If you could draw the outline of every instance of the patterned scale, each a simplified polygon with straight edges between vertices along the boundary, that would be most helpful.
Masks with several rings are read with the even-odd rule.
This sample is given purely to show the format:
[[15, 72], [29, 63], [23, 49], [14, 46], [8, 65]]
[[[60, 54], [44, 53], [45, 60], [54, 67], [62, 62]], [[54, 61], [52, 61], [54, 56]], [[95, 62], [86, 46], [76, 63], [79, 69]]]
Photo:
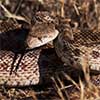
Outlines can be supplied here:
[[[44, 45], [56, 38], [59, 32], [55, 29], [55, 25], [50, 22], [52, 22], [52, 18], [46, 13], [44, 12], [42, 13], [37, 13], [37, 15], [35, 15], [39, 18], [37, 18], [35, 23], [31, 27], [27, 27], [26, 23], [25, 26], [17, 23], [12, 20], [10, 20], [4, 21], [0, 23], [0, 84], [4, 84], [8, 86], [19, 86], [34, 85], [39, 83], [40, 79], [40, 75], [38, 61], [40, 54], [40, 53], [42, 49], [40, 48], [39, 47]], [[18, 67], [18, 68], [17, 72], [13, 72], [12, 71], [12, 70], [14, 71], [16, 70], [16, 67], [18, 63], [18, 61], [20, 61], [21, 56], [21, 52], [22, 54], [24, 49], [25, 51], [25, 48], [30, 49], [34, 49], [33, 51], [29, 51], [29, 52], [25, 54], [21, 60], [20, 64]], [[14, 67], [15, 69], [13, 69], [12, 63], [14, 60], [14, 53], [15, 53], [19, 54], [17, 60], [15, 58]], [[43, 18], [45, 22], [39, 21], [37, 20], [39, 19]], [[35, 48], [38, 47], [37, 49]], [[2, 51], [5, 50], [7, 51]], [[12, 72], [11, 74], [10, 71]], [[11, 71], [11, 67], [12, 69]], [[46, 14], [46, 17], [45, 15]]]
[[88, 30], [84, 31], [86, 30], [83, 31], [78, 33], [74, 33], [74, 39], [73, 44], [77, 46], [84, 45], [88, 45], [86, 46], [90, 45], [93, 45], [99, 43], [100, 43], [100, 32], [93, 32]]
[[[4, 84], [8, 86], [21, 86], [34, 85], [39, 83], [39, 79], [40, 75], [39, 71], [38, 60], [41, 50], [39, 48], [38, 50], [30, 51], [23, 56], [25, 57], [23, 57], [19, 66], [19, 70], [18, 68], [17, 72], [18, 73], [14, 72], [10, 75], [11, 64], [13, 60], [14, 54], [12, 52], [6, 51], [0, 51], [0, 84]], [[18, 60], [20, 55], [19, 55], [17, 59], [15, 64], [13, 65], [15, 66]]]
[[[2, 48], [0, 51], [0, 84], [2, 85], [4, 84], [8, 86], [21, 86], [34, 85], [39, 83], [39, 79], [40, 75], [39, 71], [38, 60], [40, 52], [40, 49], [38, 50], [31, 51], [25, 54], [20, 63], [19, 68], [17, 71], [18, 72], [12, 72], [11, 76], [10, 74], [11, 68], [12, 61], [13, 63], [14, 53], [10, 51], [5, 51], [7, 50], [3, 51]], [[16, 22], [12, 21], [14, 20], [9, 19], [9, 20], [2, 21], [0, 24], [0, 31], [1, 37], [2, 39], [6, 37], [7, 34], [9, 36], [11, 30], [13, 32], [10, 34], [14, 34], [14, 31], [13, 30], [22, 28], [21, 27], [21, 25]], [[19, 54], [15, 63], [14, 64], [14, 69], [15, 67], [16, 66], [21, 55]], [[3, 46], [2, 41], [0, 42], [0, 46], [1, 44], [0, 48], [4, 47]], [[8, 41], [7, 39], [8, 42], [10, 38], [16, 38], [14, 37], [8, 37]], [[4, 37], [3, 35], [4, 33]]]
[[17, 29], [21, 27], [22, 26], [17, 23], [18, 22], [14, 22], [14, 21], [9, 19], [9, 20], [4, 21], [0, 22], [0, 33], [6, 32], [12, 30]]
[[76, 68], [81, 69], [84, 64], [84, 60], [87, 59], [89, 66], [91, 70], [99, 71], [100, 73], [100, 32], [93, 32], [89, 30], [85, 30], [83, 31], [74, 33], [73, 36], [73, 40], [68, 39], [68, 37], [64, 37], [67, 35], [60, 34], [54, 44], [55, 45], [55, 49], [58, 55], [65, 64], [73, 67]]

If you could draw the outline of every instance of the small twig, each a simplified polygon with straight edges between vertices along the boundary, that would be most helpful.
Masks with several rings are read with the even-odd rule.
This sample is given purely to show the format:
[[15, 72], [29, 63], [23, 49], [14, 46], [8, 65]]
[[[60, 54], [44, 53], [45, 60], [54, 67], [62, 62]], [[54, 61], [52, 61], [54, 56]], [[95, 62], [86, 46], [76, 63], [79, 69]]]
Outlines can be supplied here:
[[15, 13], [16, 15], [19, 10], [23, 1], [24, 0], [20, 0], [18, 4], [18, 6], [15, 11], [14, 13]]
[[61, 87], [61, 90], [66, 89], [67, 89], [73, 86], [74, 85], [69, 85], [67, 86]]

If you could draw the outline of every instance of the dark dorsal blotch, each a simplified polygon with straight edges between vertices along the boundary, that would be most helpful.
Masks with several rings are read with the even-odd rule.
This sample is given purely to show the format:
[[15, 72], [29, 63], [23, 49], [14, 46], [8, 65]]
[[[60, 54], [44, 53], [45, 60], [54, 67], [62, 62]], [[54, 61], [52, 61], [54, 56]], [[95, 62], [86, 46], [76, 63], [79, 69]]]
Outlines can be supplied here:
[[16, 61], [18, 54], [21, 54], [22, 55], [20, 59], [19, 60], [18, 65], [17, 63], [16, 70], [17, 70], [19, 64], [22, 58], [22, 57], [24, 54], [26, 47], [26, 43], [25, 43], [29, 30], [26, 26], [25, 28], [25, 24], [23, 28], [23, 25], [13, 22], [15, 21], [9, 20], [10, 21], [6, 20], [8, 21], [4, 21], [0, 23], [0, 31], [1, 29], [0, 34], [0, 50], [4, 50], [11, 51], [15, 54], [14, 59], [11, 66], [11, 70], [10, 74], [12, 73], [15, 61]]

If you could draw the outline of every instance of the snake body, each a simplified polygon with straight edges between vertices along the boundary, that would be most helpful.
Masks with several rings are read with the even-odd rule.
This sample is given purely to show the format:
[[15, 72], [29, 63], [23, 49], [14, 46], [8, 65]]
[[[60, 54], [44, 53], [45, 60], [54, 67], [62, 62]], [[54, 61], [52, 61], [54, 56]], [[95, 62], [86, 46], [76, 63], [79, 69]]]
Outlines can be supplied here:
[[[20, 33], [24, 31], [21, 24], [15, 23], [15, 22], [10, 20], [4, 21], [0, 23], [0, 34], [1, 38], [0, 47], [0, 84], [4, 84], [8, 86], [21, 86], [34, 85], [39, 83], [40, 79], [40, 75], [38, 62], [41, 50], [42, 50], [40, 46], [44, 45], [49, 42], [56, 38], [58, 34], [58, 32], [55, 28], [54, 24], [52, 22], [51, 24], [52, 18], [48, 16], [48, 13], [44, 12], [42, 13], [38, 12], [37, 14], [36, 12], [36, 17], [38, 17], [38, 21], [36, 18], [35, 21], [36, 21], [34, 25], [28, 25], [32, 28], [29, 28], [29, 32], [27, 38], [24, 43], [26, 43], [26, 49], [30, 52], [25, 53], [23, 57], [19, 63], [19, 60], [21, 56], [20, 52], [17, 56], [17, 58], [15, 61], [13, 65], [13, 69], [11, 68], [12, 66], [11, 66], [15, 56], [13, 50], [18, 49], [19, 51], [21, 47], [22, 49], [24, 45], [19, 46], [19, 42], [21, 40], [22, 42], [23, 38], [24, 37], [19, 37], [24, 35], [24, 33]], [[19, 64], [18, 69], [18, 71], [16, 71], [16, 65]], [[22, 30], [21, 32], [18, 30]], [[8, 41], [12, 41], [12, 43], [10, 42]], [[11, 70], [11, 75], [10, 73]], [[39, 17], [40, 15], [41, 17]], [[15, 37], [14, 35], [15, 33]], [[18, 42], [16, 42], [17, 40]], [[47, 16], [44, 16], [45, 15]], [[42, 18], [42, 21], [41, 19]], [[12, 45], [13, 44], [15, 45]]]
[[[32, 27], [29, 33], [28, 37], [26, 41], [28, 46], [28, 50], [30, 48], [34, 48], [34, 50], [27, 52], [23, 57], [19, 65], [17, 72], [13, 70], [13, 72], [10, 76], [11, 62], [12, 63], [14, 57], [14, 53], [10, 51], [4, 50], [0, 50], [0, 83], [1, 85], [4, 84], [8, 86], [22, 86], [31, 85], [35, 85], [39, 83], [41, 77], [40, 73], [39, 64], [39, 58], [41, 54], [41, 50], [42, 50], [40, 46], [41, 46], [47, 43], [52, 40], [53, 40], [57, 37], [57, 38], [54, 42], [54, 46], [57, 54], [61, 59], [64, 63], [73, 67], [78, 68], [82, 67], [82, 63], [84, 56], [88, 58], [90, 70], [91, 69], [99, 71], [100, 71], [100, 32], [94, 33], [90, 31], [80, 32], [75, 33], [72, 35], [72, 33], [69, 32], [66, 36], [65, 32], [64, 35], [61, 31], [60, 33], [55, 29], [55, 25], [52, 22], [52, 18], [48, 17], [49, 16], [46, 12], [46, 16], [45, 17], [43, 13], [36, 13], [39, 20], [41, 18], [39, 17], [41, 14], [43, 21], [41, 22], [42, 21], [37, 21]], [[16, 24], [14, 28], [10, 24], [4, 31], [1, 26], [0, 30], [1, 29], [0, 33], [1, 35], [3, 31], [4, 32], [11, 30], [15, 30], [14, 29], [16, 26]], [[14, 64], [15, 67], [17, 63], [20, 56], [20, 54], [19, 54], [15, 63]], [[20, 25], [18, 25], [17, 28], [20, 28]], [[71, 35], [73, 36], [70, 39], [70, 35]], [[57, 34], [59, 33], [59, 35]], [[58, 35], [58, 37], [56, 36]], [[39, 48], [36, 48], [37, 47]]]
[[84, 30], [86, 31], [82, 31], [74, 33], [73, 34], [73, 39], [69, 38], [66, 34], [65, 36], [66, 33], [62, 34], [59, 34], [58, 38], [56, 39], [54, 43], [55, 47], [55, 49], [58, 55], [65, 64], [72, 67], [79, 69], [83, 69], [81, 68], [84, 67], [84, 61], [87, 60], [87, 64], [90, 69], [91, 70], [95, 70], [99, 72], [100, 74], [100, 32], [96, 31], [98, 32], [93, 32], [90, 30]]
[[[38, 61], [41, 49], [37, 50], [31, 51], [29, 53], [25, 54], [23, 58], [20, 63], [19, 68], [17, 71], [18, 72], [13, 72], [11, 75], [9, 74], [11, 69], [11, 64], [13, 60], [14, 55], [15, 54], [9, 51], [0, 51], [0, 83], [1, 85], [4, 84], [8, 86], [25, 86], [29, 85], [38, 84], [39, 82], [40, 75], [39, 70]], [[14, 65], [15, 67], [17, 63], [19, 58], [19, 56], [18, 59], [17, 59], [15, 64]]]

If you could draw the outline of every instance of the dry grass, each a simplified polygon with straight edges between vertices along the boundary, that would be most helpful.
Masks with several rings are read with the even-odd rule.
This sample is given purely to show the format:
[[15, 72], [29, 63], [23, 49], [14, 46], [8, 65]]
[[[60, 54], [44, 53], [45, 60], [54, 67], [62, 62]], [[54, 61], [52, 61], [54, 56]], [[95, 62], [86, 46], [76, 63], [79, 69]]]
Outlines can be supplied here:
[[[93, 84], [91, 81], [91, 79], [90, 79], [90, 71], [89, 71], [89, 66], [88, 66], [88, 54], [84, 56], [83, 62], [82, 63], [83, 64], [83, 68], [82, 68], [84, 73], [85, 80], [83, 81], [83, 80], [81, 80], [81, 78], [79, 77], [79, 83], [75, 82], [69, 75], [67, 75], [67, 73], [64, 72], [60, 72], [60, 75], [65, 79], [63, 80], [60, 78], [58, 73], [54, 76], [51, 77], [51, 79], [53, 83], [53, 86], [51, 86], [49, 87], [49, 85], [47, 86], [47, 90], [44, 85], [44, 87], [45, 89], [42, 90], [42, 89], [39, 90], [39, 88], [41, 88], [41, 86], [40, 87], [37, 87], [37, 89], [34, 90], [32, 87], [28, 87], [23, 89], [16, 89], [16, 88], [6, 89], [4, 87], [1, 87], [1, 90], [0, 90], [0, 97], [2, 100], [6, 100], [8, 98], [10, 100], [11, 98], [12, 100], [18, 100], [19, 99], [21, 100], [23, 98], [23, 100], [26, 99], [26, 100], [41, 100], [37, 98], [41, 98], [42, 97], [43, 100], [47, 100], [47, 98], [50, 98], [52, 100], [54, 99], [54, 100], [57, 99], [57, 100], [100, 100], [100, 86], [97, 86]], [[66, 17], [66, 14], [68, 9], [64, 7], [66, 7], [66, 5], [68, 5], [69, 6], [69, 10], [71, 8], [71, 9], [74, 8], [75, 12], [76, 15], [80, 16], [80, 11], [82, 11], [82, 13], [85, 12], [85, 15], [87, 15], [87, 18], [85, 19], [87, 21], [88, 18], [89, 18], [89, 15], [87, 15], [89, 13], [89, 3], [93, 2], [95, 6], [94, 6], [94, 11], [95, 11], [97, 17], [98, 18], [96, 22], [99, 22], [97, 24], [95, 27], [95, 24], [94, 24], [95, 22], [93, 23], [91, 21], [90, 22], [88, 22], [89, 27], [91, 27], [92, 29], [95, 29], [97, 25], [98, 30], [100, 29], [100, 11], [98, 10], [100, 8], [100, 3], [97, 3], [97, 0], [90, 0], [90, 2], [89, 1], [84, 0], [84, 2], [83, 3], [79, 1], [77, 4], [76, 0], [69, 0], [69, 5], [68, 4], [65, 4], [64, 0], [60, 0], [61, 3], [61, 8], [59, 12], [60, 12], [60, 16], [62, 16], [62, 17]], [[10, 11], [8, 11], [4, 5], [0, 3], [0, 6], [4, 11], [5, 12], [5, 16], [9, 18], [13, 18], [18, 20], [20, 19], [20, 20], [23, 20], [26, 21], [26, 19], [24, 17], [16, 15], [16, 13], [15, 14], [10, 13]], [[65, 85], [65, 81], [70, 81], [72, 83], [68, 85]], [[84, 19], [83, 17], [81, 18], [81, 24], [85, 24], [83, 23], [84, 21], [82, 22]], [[45, 2], [43, 2], [43, 0], [37, 0], [40, 1], [43, 4], [44, 3], [45, 4]], [[68, 11], [68, 12], [70, 12], [71, 14], [73, 13], [71, 11]], [[54, 95], [51, 93], [54, 92]], [[17, 8], [20, 9], [20, 7]], [[67, 9], [67, 10], [65, 11], [65, 9]], [[74, 20], [73, 18], [72, 20]], [[53, 12], [54, 13], [55, 11]], [[54, 10], [54, 9], [52, 11]]]
[[[79, 83], [77, 83], [68, 75], [67, 74], [67, 73], [62, 72], [63, 77], [67, 78], [65, 79], [71, 81], [72, 85], [65, 86], [63, 80], [62, 82], [58, 76], [57, 74], [56, 79], [58, 80], [57, 82], [53, 76], [52, 79], [55, 84], [55, 86], [57, 89], [56, 88], [57, 93], [61, 99], [62, 100], [66, 100], [65, 96], [66, 97], [67, 97], [68, 100], [99, 100], [100, 98], [100, 86], [97, 86], [92, 83], [90, 77], [90, 73], [88, 63], [88, 55], [85, 55], [83, 61], [82, 60], [83, 66], [82, 70], [83, 69], [84, 76], [85, 78], [83, 82], [79, 76]], [[68, 91], [67, 89], [72, 87], [73, 87], [74, 87], [68, 95], [67, 91]], [[60, 86], [56, 84], [58, 84], [59, 82]], [[63, 90], [65, 92], [62, 92], [62, 88]]]
[[[93, 84], [89, 78], [90, 76], [88, 78], [87, 74], [85, 74], [86, 80], [82, 81], [79, 77], [79, 83], [76, 83], [70, 76], [63, 72], [61, 73], [63, 73], [63, 77], [67, 78], [65, 79], [70, 81], [73, 83], [70, 85], [66, 85], [68, 86], [64, 85], [64, 82], [60, 80], [61, 79], [57, 76], [56, 75], [56, 79], [53, 77], [52, 78], [53, 81], [55, 85], [53, 86], [57, 88], [55, 88], [57, 92], [57, 93], [61, 99], [62, 100], [66, 100], [67, 97], [67, 100], [99, 100], [100, 98], [100, 87]], [[72, 87], [73, 90], [70, 90], [71, 88], [72, 86], [73, 88]], [[70, 93], [66, 93], [69, 92], [69, 90], [71, 91]], [[61, 86], [58, 85], [59, 83], [60, 85]], [[56, 80], [57, 79], [57, 82]]]

